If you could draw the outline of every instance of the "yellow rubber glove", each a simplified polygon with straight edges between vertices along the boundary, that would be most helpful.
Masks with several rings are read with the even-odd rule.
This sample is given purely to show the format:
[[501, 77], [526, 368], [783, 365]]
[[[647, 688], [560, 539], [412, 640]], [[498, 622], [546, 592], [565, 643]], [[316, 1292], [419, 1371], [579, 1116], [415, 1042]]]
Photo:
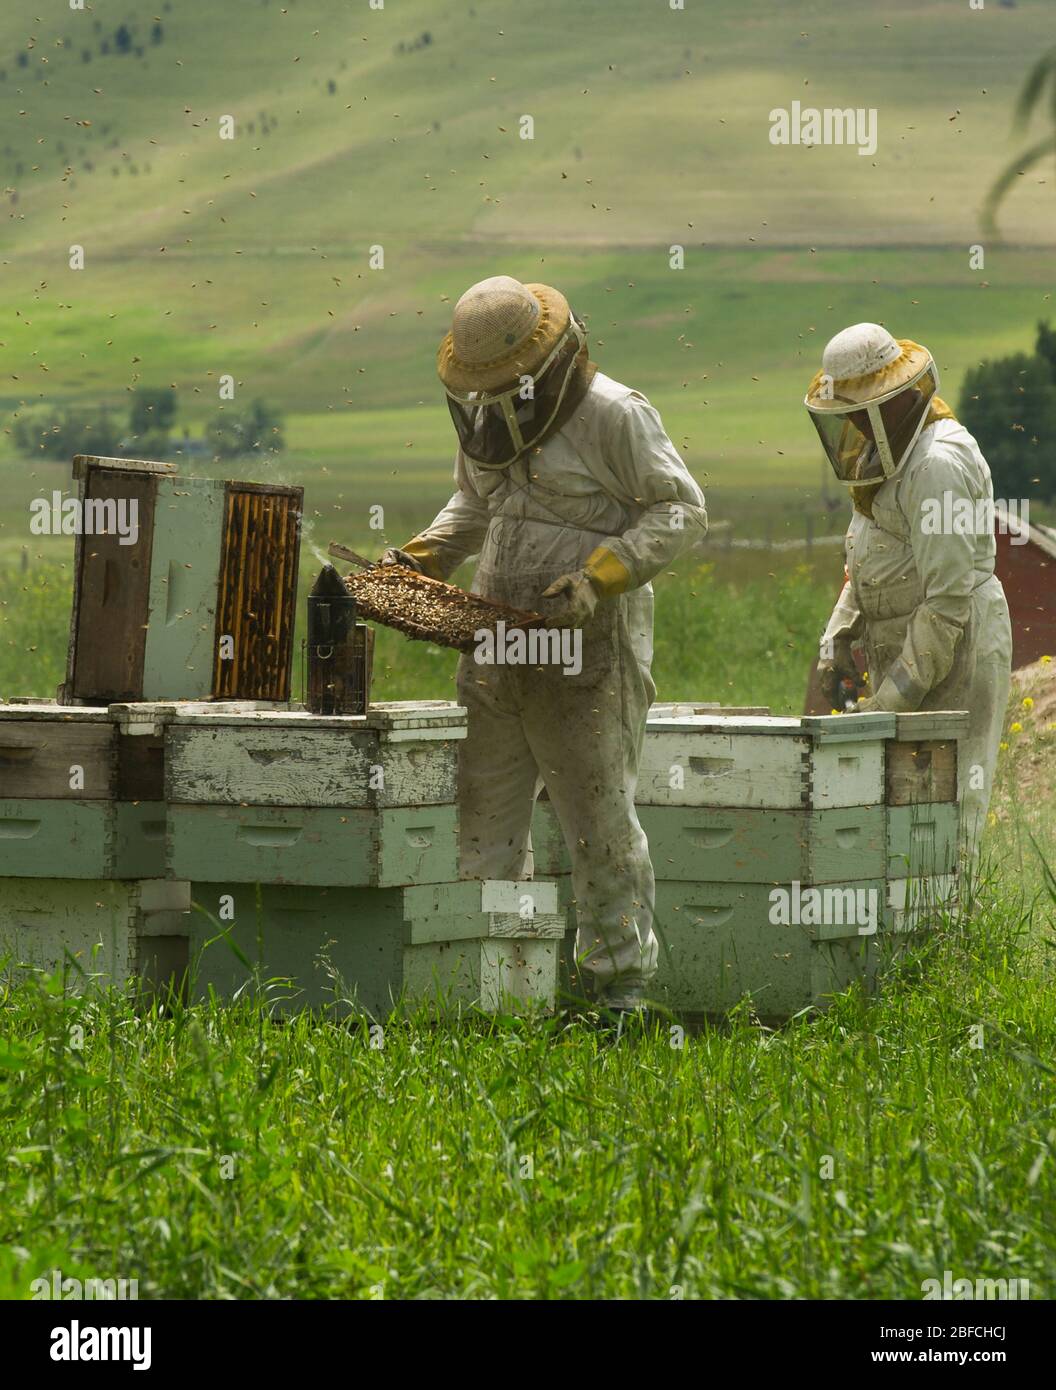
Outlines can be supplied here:
[[631, 586], [631, 575], [626, 567], [613, 552], [605, 547], [599, 547], [589, 556], [583, 571], [590, 579], [599, 596], [605, 598], [614, 596], [624, 592]]
[[382, 557], [382, 563], [400, 563], [400, 560], [386, 560], [390, 554], [406, 556], [412, 563], [412, 568], [416, 568], [425, 575], [438, 579], [445, 578], [441, 572], [439, 558], [427, 543], [418, 537], [414, 537], [399, 549], [389, 548]]

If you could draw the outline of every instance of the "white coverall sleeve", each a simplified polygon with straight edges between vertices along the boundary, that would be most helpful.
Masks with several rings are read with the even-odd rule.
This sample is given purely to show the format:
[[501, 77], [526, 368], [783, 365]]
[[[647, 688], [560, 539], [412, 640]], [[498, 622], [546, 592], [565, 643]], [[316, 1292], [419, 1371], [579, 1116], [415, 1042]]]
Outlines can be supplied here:
[[403, 547], [410, 554], [422, 564], [425, 572], [432, 577], [446, 580], [466, 559], [480, 551], [489, 526], [490, 512], [486, 501], [477, 493], [459, 450], [455, 465], [456, 491], [430, 524]]
[[903, 646], [876, 693], [876, 708], [902, 713], [918, 709], [925, 696], [948, 675], [971, 613], [971, 595], [976, 582], [975, 569], [976, 538], [967, 527], [965, 533], [947, 532], [935, 516], [942, 517], [944, 494], [950, 494], [955, 515], [958, 501], [965, 498], [974, 507], [977, 489], [972, 489], [969, 477], [950, 451], [937, 448], [925, 462], [906, 477], [899, 500], [911, 529], [911, 546], [924, 597], [910, 620]]
[[642, 511], [624, 535], [607, 538], [603, 544], [627, 571], [630, 580], [621, 586], [625, 589], [639, 588], [670, 563], [678, 554], [707, 533], [707, 517], [704, 495], [665, 431], [657, 410], [643, 397], [635, 393], [621, 403], [602, 433], [603, 460]]
[[863, 627], [862, 615], [856, 604], [850, 581], [846, 580], [836, 604], [825, 628], [822, 641], [834, 643], [842, 639], [850, 643], [858, 640], [862, 633]]

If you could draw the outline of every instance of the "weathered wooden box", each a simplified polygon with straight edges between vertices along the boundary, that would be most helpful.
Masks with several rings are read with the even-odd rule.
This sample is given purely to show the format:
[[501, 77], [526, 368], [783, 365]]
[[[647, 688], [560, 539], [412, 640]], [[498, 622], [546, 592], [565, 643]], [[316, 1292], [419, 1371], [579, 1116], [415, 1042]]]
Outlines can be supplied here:
[[26, 701], [0, 704], [0, 876], [138, 879], [163, 876], [165, 826], [160, 739], [132, 740], [124, 737], [106, 708]]
[[190, 914], [190, 884], [152, 880], [138, 882], [64, 878], [0, 877], [0, 958], [9, 979], [30, 968], [52, 972], [66, 967], [69, 985], [78, 990], [92, 983], [124, 987], [134, 978], [147, 990], [164, 990], [169, 983], [179, 988], [187, 966]]
[[8, 799], [158, 801], [163, 798], [162, 746], [160, 736], [137, 739], [128, 739], [106, 706], [65, 706], [52, 701], [16, 701], [0, 704], [0, 795]]
[[885, 800], [889, 806], [901, 806], [919, 802], [956, 802], [958, 787], [958, 741], [967, 735], [969, 716], [967, 712], [945, 712], [937, 711], [897, 715], [895, 736], [886, 743]]
[[880, 713], [792, 718], [698, 715], [649, 717], [647, 724], [635, 801], [641, 805], [784, 809], [821, 809], [884, 804], [884, 741], [895, 736], [895, 715]]
[[[175, 705], [64, 706], [52, 701], [14, 701], [0, 704], [0, 876], [93, 879], [141, 879], [165, 876], [164, 725]], [[251, 706], [231, 703], [207, 708], [247, 710]]]
[[455, 803], [457, 786], [457, 745], [466, 735], [465, 709], [448, 701], [378, 703], [359, 716], [320, 716], [303, 712], [263, 710], [244, 714], [206, 711], [175, 712], [168, 724], [166, 747], [166, 797], [172, 803], [301, 807], [385, 808]]
[[[718, 714], [698, 706], [653, 707], [648, 722], [637, 797], [639, 819], [647, 835], [656, 880], [655, 929], [661, 948], [660, 966], [650, 991], [659, 1003], [685, 1013], [720, 1014], [749, 994], [761, 1016], [778, 1019], [824, 1001], [856, 980], [872, 989], [888, 959], [904, 948], [908, 935], [933, 925], [956, 892], [959, 814], [956, 798], [956, 747], [968, 722], [965, 714], [859, 715], [794, 719]], [[536, 805], [532, 827], [534, 871], [558, 876], [562, 904], [573, 910], [569, 855], [553, 808], [543, 795]], [[799, 901], [819, 894], [820, 918], [784, 921], [773, 893]], [[867, 894], [875, 912], [862, 924], [839, 914], [848, 893]], [[574, 989], [570, 932], [564, 954], [569, 986]]]
[[959, 877], [955, 874], [940, 876], [890, 879], [887, 884], [887, 925], [891, 932], [913, 932], [934, 924], [935, 917], [956, 911]]
[[[857, 981], [872, 989], [880, 961], [885, 897], [883, 879], [818, 886], [802, 884], [776, 885], [737, 883], [658, 883], [654, 927], [660, 946], [659, 970], [648, 992], [659, 1003], [687, 1013], [720, 1014], [748, 995], [756, 1012], [765, 1019], [782, 1019], [811, 1006], [823, 1007], [830, 996]], [[775, 891], [788, 894], [787, 907], [773, 898]]]
[[[528, 1004], [548, 1009], [554, 1006], [559, 953], [566, 931], [566, 918], [558, 908], [556, 885], [534, 883], [466, 882], [390, 889], [255, 887], [231, 883], [195, 883], [192, 897], [203, 910], [192, 913], [192, 981], [198, 996], [212, 990], [227, 998], [253, 980], [290, 981], [286, 989], [274, 982], [269, 993], [280, 1010], [330, 1006], [342, 1012], [359, 1009], [376, 1018], [416, 1004], [473, 1005], [492, 1011]], [[524, 915], [526, 897], [536, 909]]]
[[[728, 882], [836, 882], [851, 876], [865, 878], [882, 877], [886, 871], [886, 820], [883, 806], [836, 807], [823, 810], [664, 806], [640, 805], [638, 817], [648, 839], [656, 879]], [[535, 871], [546, 874], [567, 873], [572, 865], [551, 802], [539, 799], [533, 816], [532, 837]]]
[[176, 712], [166, 725], [166, 785], [168, 800], [168, 868], [171, 876], [202, 881], [232, 881], [329, 887], [383, 887], [452, 881], [458, 878], [457, 744], [465, 735], [465, 710], [449, 701], [380, 704], [361, 716], [316, 716], [293, 710], [244, 714], [202, 711]]
[[124, 802], [93, 800], [4, 799], [0, 801], [0, 877], [54, 878], [56, 874], [72, 879], [164, 878], [166, 811], [164, 802]]
[[456, 879], [458, 870], [458, 814], [455, 805], [389, 809], [345, 808], [204, 806], [169, 804], [167, 820], [167, 866], [171, 877], [256, 883], [385, 887]]
[[80, 456], [73, 461], [79, 503], [92, 530], [77, 533], [74, 566], [74, 597], [64, 699], [95, 704], [127, 700], [216, 698], [289, 699], [303, 488], [179, 476], [171, 464]]
[[960, 814], [957, 802], [917, 802], [907, 805], [887, 807], [887, 876], [892, 879], [927, 877], [952, 874], [958, 870], [960, 843]]

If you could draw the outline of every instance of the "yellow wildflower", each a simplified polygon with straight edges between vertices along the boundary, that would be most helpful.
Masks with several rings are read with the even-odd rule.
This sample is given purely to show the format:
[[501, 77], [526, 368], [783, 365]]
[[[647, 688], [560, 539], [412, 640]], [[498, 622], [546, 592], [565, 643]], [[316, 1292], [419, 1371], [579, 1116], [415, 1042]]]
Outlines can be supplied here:
[[1028, 696], [1023, 699], [1022, 704], [1023, 709], [1030, 711], [1034, 705], [1034, 699]]
[[1017, 734], [1022, 732], [1022, 724], [1017, 721], [1012, 723], [1010, 726], [1010, 733]]

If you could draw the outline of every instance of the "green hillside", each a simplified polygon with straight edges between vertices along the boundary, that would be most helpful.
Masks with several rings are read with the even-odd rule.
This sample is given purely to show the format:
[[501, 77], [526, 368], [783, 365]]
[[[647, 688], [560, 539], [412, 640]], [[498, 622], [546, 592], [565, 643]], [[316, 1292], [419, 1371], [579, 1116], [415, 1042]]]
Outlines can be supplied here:
[[[1010, 248], [988, 247], [984, 273], [967, 265], [985, 187], [1020, 146], [1010, 138], [1011, 107], [1031, 57], [1053, 40], [1048, 0], [985, 7], [854, 1], [838, 6], [770, 0], [688, 1], [680, 12], [663, 0], [480, 0], [474, 4], [355, 0], [97, 0], [90, 11], [9, 0], [0, 16], [0, 156], [8, 215], [0, 233], [0, 402], [6, 427], [25, 402], [79, 399], [122, 406], [134, 385], [173, 387], [181, 425], [194, 430], [217, 408], [217, 378], [234, 374], [242, 402], [261, 395], [287, 413], [286, 456], [240, 469], [304, 480], [322, 525], [357, 535], [373, 502], [387, 503], [394, 534], [426, 513], [446, 492], [452, 443], [432, 360], [453, 301], [469, 282], [500, 271], [558, 282], [588, 319], [603, 368], [649, 392], [711, 496], [713, 514], [749, 527], [764, 516], [779, 524], [816, 505], [821, 469], [799, 401], [825, 338], [851, 320], [875, 318], [934, 347], [954, 397], [961, 372], [983, 356], [1027, 345], [1052, 289], [1051, 236], [1056, 190], [1043, 171], [1025, 177], [1002, 217]], [[795, 102], [877, 108], [878, 150], [772, 145], [769, 112]], [[25, 541], [27, 499], [66, 481], [65, 467], [0, 455], [0, 555]], [[669, 269], [669, 247], [685, 246], [685, 270]], [[68, 268], [72, 245], [84, 247], [85, 269]], [[222, 117], [234, 117], [235, 139], [220, 139]], [[383, 247], [384, 269], [370, 269], [371, 247]], [[524, 115], [534, 119], [534, 139], [519, 138]]]

